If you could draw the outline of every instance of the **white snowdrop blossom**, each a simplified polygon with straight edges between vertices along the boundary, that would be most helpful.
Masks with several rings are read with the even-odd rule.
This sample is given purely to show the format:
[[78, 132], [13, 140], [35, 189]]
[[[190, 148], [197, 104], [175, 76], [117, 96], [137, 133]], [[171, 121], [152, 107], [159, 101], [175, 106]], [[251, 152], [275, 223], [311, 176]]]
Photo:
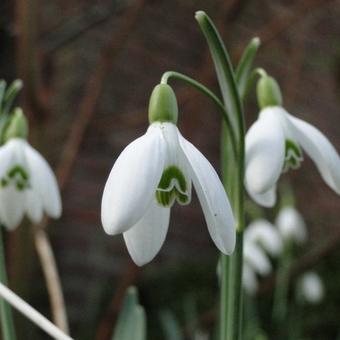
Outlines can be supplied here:
[[271, 223], [264, 219], [257, 219], [248, 225], [245, 232], [244, 237], [247, 243], [248, 242], [256, 243], [263, 247], [263, 249], [273, 256], [279, 255], [282, 251], [283, 246], [281, 238], [277, 230]]
[[298, 285], [299, 292], [302, 296], [303, 299], [307, 302], [314, 304], [318, 303], [323, 299], [324, 295], [324, 287], [319, 275], [314, 272], [306, 272], [300, 279]]
[[219, 250], [226, 255], [233, 252], [235, 245], [235, 224], [231, 208], [223, 186], [217, 174], [212, 166], [202, 153], [181, 135], [176, 125], [170, 122], [154, 122], [149, 127], [145, 135], [137, 139], [126, 147], [115, 162], [105, 186], [102, 201], [101, 217], [104, 230], [109, 234], [123, 234], [128, 250], [132, 258], [138, 266], [150, 262], [159, 251], [165, 239], [169, 225], [170, 209], [176, 200], [180, 205], [188, 205], [191, 200], [191, 187], [193, 183], [199, 199], [211, 237]]
[[299, 244], [306, 242], [307, 236], [306, 225], [302, 216], [295, 208], [291, 207], [285, 207], [281, 209], [276, 219], [275, 223], [278, 228], [280, 234], [285, 241], [293, 241]]
[[244, 244], [244, 261], [257, 273], [263, 276], [267, 275], [271, 272], [272, 268], [270, 261], [268, 257], [262, 248], [257, 244], [252, 242], [247, 242], [245, 239]]
[[338, 153], [328, 139], [316, 128], [310, 124], [289, 114], [285, 109], [280, 106], [268, 106], [261, 111], [257, 120], [250, 128], [246, 136], [246, 162], [245, 185], [249, 194], [257, 203], [266, 207], [270, 207], [274, 205], [276, 200], [276, 184], [282, 172], [285, 172], [291, 168], [295, 169], [299, 167], [303, 159], [303, 155], [302, 150], [304, 150], [314, 162], [326, 184], [330, 187], [338, 194], [340, 194], [340, 159]]
[[19, 138], [12, 138], [0, 148], [0, 222], [9, 229], [13, 229], [19, 225], [26, 213], [32, 222], [37, 223], [41, 221], [44, 211], [49, 217], [58, 218], [61, 214], [61, 199], [56, 179], [50, 167], [44, 158], [33, 148], [28, 143], [25, 139]]

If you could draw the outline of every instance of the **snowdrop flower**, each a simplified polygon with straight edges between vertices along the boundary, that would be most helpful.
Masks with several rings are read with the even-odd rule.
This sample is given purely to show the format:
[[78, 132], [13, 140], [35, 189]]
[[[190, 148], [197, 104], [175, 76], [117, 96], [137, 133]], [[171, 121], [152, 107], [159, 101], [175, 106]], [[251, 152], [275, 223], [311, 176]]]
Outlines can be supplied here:
[[235, 244], [235, 224], [231, 208], [223, 186], [215, 170], [205, 157], [189, 142], [181, 135], [176, 125], [178, 111], [176, 97], [171, 87], [165, 84], [159, 84], [154, 90], [150, 99], [149, 114], [150, 125], [145, 135], [137, 139], [126, 147], [115, 162], [105, 186], [102, 200], [101, 217], [104, 230], [111, 235], [123, 233], [127, 248], [132, 258], [138, 266], [150, 262], [159, 251], [166, 237], [170, 215], [170, 210], [176, 200], [180, 205], [189, 205], [191, 198], [191, 186], [194, 185], [203, 211], [210, 235], [220, 251], [225, 254], [232, 254]]
[[247, 242], [245, 239], [244, 246], [244, 261], [257, 273], [263, 276], [268, 275], [271, 271], [272, 267], [270, 261], [262, 248], [258, 245], [252, 242]]
[[288, 241], [292, 240], [299, 244], [305, 243], [307, 237], [306, 226], [304, 220], [302, 216], [295, 208], [289, 207], [285, 207], [280, 210], [275, 223], [284, 241]]
[[44, 158], [33, 148], [28, 143], [25, 139], [27, 132], [26, 120], [20, 109], [17, 109], [5, 134], [6, 143], [0, 147], [0, 222], [9, 229], [13, 229], [20, 224], [25, 214], [29, 217], [32, 222], [37, 223], [41, 221], [44, 211], [49, 217], [58, 218], [61, 214], [61, 202], [60, 195], [56, 179], [50, 167]]
[[338, 153], [328, 139], [316, 128], [310, 124], [289, 114], [281, 105], [282, 101], [280, 90], [275, 80], [263, 73], [258, 85], [258, 101], [262, 109], [257, 120], [250, 128], [246, 136], [246, 161], [245, 184], [249, 195], [259, 204], [268, 207], [274, 206], [276, 199], [276, 184], [282, 172], [298, 168], [303, 160], [303, 149], [314, 162], [326, 184], [340, 195], [340, 159]]
[[267, 252], [273, 256], [277, 256], [281, 252], [283, 247], [281, 237], [276, 229], [271, 223], [264, 219], [258, 219], [249, 224], [249, 225], [246, 229], [244, 237], [247, 242], [257, 243], [264, 248]]
[[318, 303], [323, 299], [324, 295], [324, 287], [322, 282], [319, 276], [314, 272], [308, 272], [303, 275], [299, 281], [298, 286], [299, 292], [304, 300], [307, 302], [314, 304]]

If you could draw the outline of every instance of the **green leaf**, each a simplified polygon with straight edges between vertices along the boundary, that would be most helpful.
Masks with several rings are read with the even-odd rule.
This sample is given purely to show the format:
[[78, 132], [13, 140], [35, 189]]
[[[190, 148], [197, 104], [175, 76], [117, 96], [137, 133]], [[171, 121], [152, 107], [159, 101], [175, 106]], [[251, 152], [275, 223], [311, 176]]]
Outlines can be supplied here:
[[251, 82], [252, 76], [251, 71], [253, 62], [260, 44], [260, 39], [255, 36], [250, 42], [244, 51], [241, 58], [236, 70], [236, 76], [235, 76], [239, 94], [242, 100], [244, 99], [248, 91]]
[[112, 340], [146, 340], [146, 319], [145, 315], [144, 310], [138, 303], [138, 295], [137, 291], [135, 287], [130, 287], [127, 291], [120, 314], [117, 321], [116, 327], [112, 336]]
[[242, 135], [243, 129], [243, 115], [241, 102], [237, 87], [233, 68], [226, 48], [217, 30], [211, 19], [202, 11], [197, 11], [195, 17], [207, 41], [214, 64], [215, 65], [216, 73], [223, 99], [226, 108], [230, 118], [233, 129], [238, 139]]
[[13, 102], [18, 93], [22, 88], [23, 87], [23, 83], [21, 80], [17, 79], [18, 80], [15, 80], [10, 84], [5, 93], [3, 100], [3, 111], [4, 113], [8, 113], [9, 112]]
[[161, 312], [160, 317], [164, 332], [166, 340], [182, 340], [183, 338], [180, 325], [179, 324], [174, 315], [171, 311], [167, 310], [165, 310]]
[[3, 80], [0, 80], [0, 113], [1, 115], [2, 104], [3, 98], [5, 94], [6, 84], [7, 83]]

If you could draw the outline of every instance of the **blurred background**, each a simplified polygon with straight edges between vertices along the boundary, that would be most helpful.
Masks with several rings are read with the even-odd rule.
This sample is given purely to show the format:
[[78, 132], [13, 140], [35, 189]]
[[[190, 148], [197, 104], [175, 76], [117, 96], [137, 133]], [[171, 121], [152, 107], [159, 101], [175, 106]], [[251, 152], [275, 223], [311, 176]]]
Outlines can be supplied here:
[[[322, 0], [215, 0], [211, 1], [195, 0], [91, 0], [0, 0], [0, 77], [9, 82], [17, 78], [23, 79], [24, 85], [19, 101], [30, 121], [30, 141], [49, 161], [56, 171], [62, 190], [64, 212], [61, 220], [49, 222], [48, 230], [54, 250], [63, 286], [72, 335], [77, 339], [109, 340], [126, 287], [132, 284], [138, 286], [141, 304], [145, 307], [148, 319], [148, 339], [163, 339], [159, 312], [166, 308], [171, 310], [191, 340], [188, 324], [183, 318], [186, 309], [195, 308], [197, 315], [196, 320], [202, 330], [212, 331], [216, 320], [218, 289], [216, 274], [217, 252], [209, 237], [201, 210], [194, 195], [192, 205], [185, 207], [174, 206], [167, 240], [157, 258], [144, 268], [137, 268], [130, 259], [121, 236], [110, 237], [104, 233], [100, 220], [100, 206], [103, 187], [115, 159], [126, 145], [147, 129], [147, 109], [150, 93], [166, 70], [175, 70], [185, 73], [218, 91], [213, 66], [203, 37], [194, 19], [194, 12], [202, 8], [214, 19], [232, 56], [233, 62], [237, 62], [243, 49], [252, 37], [259, 36], [263, 42], [255, 62], [277, 78], [282, 87], [285, 109], [315, 125], [328, 136], [339, 152], [340, 148], [340, 1]], [[310, 268], [316, 269], [324, 279], [326, 296], [322, 303], [306, 310], [302, 322], [305, 337], [315, 339], [336, 339], [340, 322], [340, 250], [340, 198], [324, 184], [313, 163], [306, 157], [300, 170], [288, 172], [297, 196], [297, 204], [307, 223], [309, 235], [308, 243], [294, 265], [292, 277]], [[43, 277], [35, 255], [30, 224], [26, 223], [12, 233], [6, 235], [10, 285], [20, 295], [50, 318], [49, 304]], [[183, 135], [195, 144], [218, 169], [220, 117], [210, 102], [194, 89], [177, 82], [172, 82], [178, 98], [180, 110], [179, 126]], [[19, 339], [46, 339], [45, 335], [16, 312]], [[268, 313], [273, 285], [273, 277], [261, 279], [259, 294], [264, 321]], [[256, 119], [258, 108], [253, 93], [246, 104], [247, 127]], [[268, 218], [274, 217], [271, 211], [266, 211]]]

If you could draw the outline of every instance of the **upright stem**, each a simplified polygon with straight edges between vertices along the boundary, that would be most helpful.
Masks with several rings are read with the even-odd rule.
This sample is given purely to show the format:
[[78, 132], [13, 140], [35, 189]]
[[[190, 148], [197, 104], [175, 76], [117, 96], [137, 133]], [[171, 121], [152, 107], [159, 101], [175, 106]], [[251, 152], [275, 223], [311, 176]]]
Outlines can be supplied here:
[[[225, 151], [224, 153], [229, 163], [223, 165], [226, 171], [227, 178], [224, 173], [224, 183], [229, 194], [234, 212], [236, 221], [236, 247], [234, 252], [230, 257], [222, 259], [222, 276], [221, 299], [220, 340], [240, 340], [242, 336], [242, 275], [243, 253], [244, 206], [244, 186], [243, 188], [245, 155], [244, 144], [244, 119], [243, 110], [235, 78], [235, 74], [227, 51], [217, 30], [210, 18], [204, 12], [200, 11], [196, 13], [196, 18], [202, 31], [206, 38], [215, 67], [217, 77], [220, 87], [223, 100], [231, 122], [231, 129], [235, 132], [237, 145], [236, 156], [231, 153], [228, 145], [224, 145]], [[235, 175], [230, 179], [230, 174]]]
[[66, 310], [64, 300], [61, 284], [54, 255], [52, 249], [48, 236], [46, 232], [43, 228], [34, 225], [34, 239], [36, 248], [41, 265], [44, 275], [48, 292], [51, 308], [53, 320], [56, 325], [67, 334], [69, 333]]
[[[3, 340], [15, 340], [16, 338], [14, 325], [11, 307], [0, 297], [0, 312], [1, 322], [2, 334]], [[3, 238], [3, 226], [0, 225], [0, 282], [7, 285], [7, 274], [6, 269], [5, 252]]]

